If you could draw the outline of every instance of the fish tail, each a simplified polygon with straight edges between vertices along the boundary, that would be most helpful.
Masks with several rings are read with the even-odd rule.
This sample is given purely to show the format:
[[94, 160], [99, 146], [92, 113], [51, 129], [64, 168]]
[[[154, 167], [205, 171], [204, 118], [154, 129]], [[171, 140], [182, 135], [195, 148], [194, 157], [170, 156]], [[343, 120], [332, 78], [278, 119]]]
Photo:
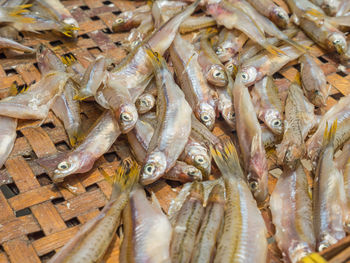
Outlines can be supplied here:
[[115, 171], [112, 176], [110, 176], [102, 169], [100, 169], [100, 171], [106, 180], [107, 181], [113, 185], [112, 195], [111, 199], [116, 198], [120, 195], [121, 192], [126, 191], [130, 191], [133, 186], [138, 182], [140, 169], [136, 161], [130, 160], [132, 161], [126, 160], [128, 161], [124, 160], [121, 164]]
[[8, 14], [9, 18], [15, 22], [26, 23], [32, 23], [36, 20], [35, 19], [28, 17], [23, 16], [23, 14], [29, 12], [28, 8], [32, 6], [32, 4], [28, 4], [24, 5], [20, 5], [15, 7], [8, 8]]
[[244, 174], [241, 168], [238, 155], [235, 147], [233, 143], [230, 140], [225, 143], [224, 144], [222, 148], [218, 149], [218, 147], [217, 146], [215, 150], [212, 146], [211, 149], [210, 148], [213, 157], [219, 169], [223, 175], [224, 176], [229, 176], [229, 175], [234, 173], [238, 173], [236, 172]]
[[16, 81], [12, 83], [9, 89], [9, 96], [15, 96], [21, 93], [23, 93], [28, 90], [28, 88], [31, 86], [26, 84], [22, 85], [18, 85], [18, 83]]
[[66, 66], [70, 66], [74, 63], [76, 62], [76, 58], [71, 54], [67, 55], [65, 55], [61, 56], [61, 59], [62, 63], [66, 65]]
[[323, 141], [323, 147], [325, 147], [329, 145], [329, 144], [333, 144], [334, 142], [335, 137], [337, 128], [337, 119], [336, 119], [331, 126], [329, 130], [328, 127], [328, 123], [326, 123], [326, 127], [324, 132]]
[[153, 51], [150, 47], [146, 47], [146, 52], [152, 63], [155, 69], [159, 69], [167, 65], [163, 57], [157, 52]]
[[70, 134], [69, 133], [69, 137], [70, 145], [73, 147], [77, 146], [78, 144], [84, 140], [87, 134], [83, 131], [81, 126], [75, 130], [75, 131]]
[[286, 53], [282, 51], [282, 50], [275, 46], [271, 44], [267, 43], [262, 45], [269, 53], [270, 53], [274, 55], [280, 55], [278, 54], [285, 55], [286, 55]]
[[74, 31], [80, 30], [80, 28], [75, 26], [75, 25], [68, 24], [64, 23], [61, 30], [61, 33], [65, 35], [65, 36], [72, 37], [74, 36]]
[[308, 46], [302, 45], [295, 41], [288, 38], [283, 40], [285, 41], [285, 42], [291, 45], [300, 51], [304, 53], [308, 51], [310, 48]]

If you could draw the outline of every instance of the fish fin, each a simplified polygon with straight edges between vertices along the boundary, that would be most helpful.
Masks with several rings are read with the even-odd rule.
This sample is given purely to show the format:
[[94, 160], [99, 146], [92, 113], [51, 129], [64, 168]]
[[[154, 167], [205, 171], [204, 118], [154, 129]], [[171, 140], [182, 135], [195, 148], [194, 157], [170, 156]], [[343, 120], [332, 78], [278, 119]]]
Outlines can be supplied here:
[[195, 51], [190, 57], [187, 63], [185, 64], [184, 69], [182, 73], [183, 74], [184, 74], [186, 70], [189, 65], [189, 64], [193, 58], [196, 54]]
[[317, 253], [312, 253], [304, 257], [299, 261], [302, 263], [327, 263], [327, 262], [322, 256]]
[[152, 64], [155, 68], [161, 68], [164, 63], [166, 64], [165, 60], [164, 59], [158, 52], [154, 52], [149, 46], [146, 46], [146, 52], [148, 56], [151, 60]]
[[83, 128], [79, 127], [76, 132], [74, 132], [70, 137], [69, 135], [69, 140], [70, 144], [73, 148], [80, 144], [86, 137], [88, 135], [81, 129]]
[[308, 51], [310, 48], [304, 45], [302, 45], [295, 41], [288, 38], [283, 40], [285, 41], [285, 42], [291, 45], [300, 51], [304, 53]]
[[307, 14], [313, 16], [314, 16], [321, 19], [325, 18], [325, 14], [322, 13], [315, 9], [311, 8], [307, 10], [306, 13]]
[[294, 78], [293, 83], [297, 84], [297, 85], [301, 86], [301, 78], [300, 73], [298, 70]]
[[237, 176], [241, 178], [244, 178], [243, 172], [241, 167], [240, 164], [239, 158], [235, 147], [232, 141], [228, 139], [228, 141], [224, 143], [223, 147], [216, 147], [215, 149], [211, 145], [210, 150], [212, 155], [219, 169], [224, 177], [229, 177], [233, 175]]
[[71, 54], [67, 55], [65, 55], [61, 56], [61, 59], [62, 63], [66, 65], [67, 67], [70, 66], [77, 61], [75, 57]]
[[23, 14], [29, 12], [28, 8], [32, 6], [32, 4], [27, 4], [25, 5], [20, 5], [15, 7], [7, 8], [8, 12], [8, 16], [15, 22], [24, 23], [34, 23], [35, 19], [28, 17], [23, 16]]
[[287, 54], [277, 47], [271, 44], [267, 43], [266, 43], [262, 45], [268, 52], [274, 55], [278, 55], [279, 54], [283, 55], [287, 55]]
[[74, 31], [80, 30], [80, 28], [73, 25], [64, 23], [60, 32], [66, 36], [70, 37], [74, 37], [73, 36]]
[[99, 170], [106, 180], [108, 182], [112, 184], [113, 188], [112, 192], [111, 199], [115, 199], [119, 196], [121, 192], [126, 191], [130, 191], [134, 185], [138, 182], [140, 169], [136, 161], [132, 161], [131, 167], [127, 162], [123, 161], [122, 161], [121, 165], [115, 170], [112, 176], [109, 176], [105, 170], [101, 169], [99, 169]]
[[326, 127], [324, 133], [323, 140], [323, 144], [322, 142], [323, 147], [325, 147], [329, 145], [329, 144], [333, 144], [334, 142], [335, 137], [337, 128], [337, 124], [338, 120], [336, 119], [331, 126], [329, 130], [328, 127], [328, 122], [326, 123]]
[[18, 85], [18, 84], [16, 81], [12, 83], [9, 89], [9, 96], [15, 96], [21, 93], [23, 93], [27, 91], [29, 88], [31, 86], [26, 84], [22, 85]]

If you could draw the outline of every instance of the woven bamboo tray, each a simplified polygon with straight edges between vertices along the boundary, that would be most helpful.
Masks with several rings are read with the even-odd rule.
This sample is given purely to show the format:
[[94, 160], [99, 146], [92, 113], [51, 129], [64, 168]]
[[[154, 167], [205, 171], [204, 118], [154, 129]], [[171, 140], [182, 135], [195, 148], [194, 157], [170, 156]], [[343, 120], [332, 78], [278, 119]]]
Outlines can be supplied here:
[[[90, 172], [69, 177], [63, 185], [54, 185], [43, 168], [37, 165], [35, 160], [59, 151], [70, 151], [68, 139], [62, 124], [51, 111], [49, 116], [39, 128], [39, 122], [20, 122], [17, 132], [17, 139], [13, 150], [4, 167], [0, 172], [0, 263], [7, 262], [29, 263], [45, 262], [76, 233], [81, 225], [98, 214], [107, 201], [111, 193], [111, 187], [96, 168], [103, 167], [107, 172], [118, 166], [120, 160], [131, 155], [122, 135], [106, 154], [97, 161]], [[79, 23], [80, 29], [78, 40], [74, 42], [51, 33], [36, 34], [30, 33], [23, 33], [25, 45], [34, 46], [40, 43], [46, 44], [59, 55], [73, 55], [85, 68], [94, 57], [101, 54], [114, 59], [117, 64], [126, 54], [121, 44], [127, 34], [115, 34], [110, 30], [116, 15], [122, 11], [133, 9], [146, 3], [141, 1], [68, 0], [63, 2]], [[40, 75], [34, 55], [22, 55], [13, 51], [3, 51], [0, 55], [0, 99], [6, 95], [11, 84], [15, 81], [20, 85], [29, 84], [40, 79]], [[342, 96], [350, 94], [350, 69], [346, 73], [337, 71], [338, 65], [336, 61], [314, 45], [311, 49], [312, 54], [319, 58], [319, 62], [326, 74], [329, 83], [333, 86], [328, 101], [328, 108], [335, 104]], [[155, 193], [166, 212], [170, 203], [180, 189], [179, 184], [161, 180], [147, 188]], [[282, 97], [299, 68], [295, 61], [281, 72], [273, 75], [281, 91]], [[87, 129], [102, 112], [93, 103], [83, 101], [81, 114]], [[339, 243], [343, 254], [339, 254], [338, 250], [331, 248], [324, 252], [326, 258], [330, 259], [336, 255], [342, 255], [342, 263], [346, 261], [350, 253], [346, 247], [350, 246], [350, 238]], [[105, 257], [105, 262], [118, 262], [119, 250], [119, 239], [116, 235]], [[281, 262], [280, 253], [273, 239], [269, 239], [269, 262]], [[272, 236], [274, 231], [268, 207], [261, 209], [269, 230], [269, 235]], [[224, 136], [225, 128], [219, 125], [214, 130], [215, 135]], [[276, 182], [276, 178], [270, 175], [270, 193]]]

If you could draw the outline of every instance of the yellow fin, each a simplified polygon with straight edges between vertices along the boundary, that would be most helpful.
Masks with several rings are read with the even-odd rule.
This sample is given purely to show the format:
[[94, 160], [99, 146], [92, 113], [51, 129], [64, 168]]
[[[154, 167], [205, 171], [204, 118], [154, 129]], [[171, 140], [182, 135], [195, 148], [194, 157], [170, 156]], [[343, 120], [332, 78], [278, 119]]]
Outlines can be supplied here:
[[293, 83], [295, 83], [300, 86], [301, 86], [301, 81], [300, 72], [297, 72], [294, 78]]
[[131, 161], [127, 160], [129, 161], [122, 161], [121, 165], [117, 168], [112, 176], [109, 176], [103, 169], [99, 169], [99, 170], [106, 180], [108, 182], [112, 184], [114, 189], [113, 190], [112, 195], [116, 196], [116, 195], [120, 194], [120, 192], [129, 190], [138, 182], [140, 169], [136, 161]]
[[274, 55], [280, 55], [278, 54], [285, 55], [286, 55], [286, 53], [282, 51], [282, 50], [275, 46], [271, 44], [264, 44], [263, 47], [270, 53]]
[[325, 146], [329, 144], [334, 142], [334, 139], [336, 134], [337, 126], [337, 122], [338, 120], [336, 119], [331, 126], [329, 130], [328, 127], [328, 123], [326, 123], [326, 127], [324, 132], [323, 141], [323, 146]]
[[75, 61], [76, 63], [76, 61], [75, 57], [71, 54], [67, 55], [65, 55], [61, 56], [61, 59], [62, 63], [66, 65], [67, 66], [71, 66]]
[[159, 53], [153, 51], [150, 47], [146, 47], [146, 52], [148, 56], [151, 60], [153, 65], [158, 67], [162, 67], [161, 66], [163, 62], [163, 60], [165, 64], [165, 62], [163, 58]]
[[12, 83], [9, 89], [9, 96], [15, 96], [26, 91], [27, 91], [30, 86], [26, 84], [19, 86], [16, 81]]
[[64, 24], [61, 32], [63, 32], [61, 33], [69, 37], [73, 37], [73, 32], [77, 30], [80, 30], [80, 28], [70, 24]]
[[26, 9], [32, 6], [32, 4], [28, 4], [24, 5], [20, 5], [9, 9], [12, 11], [9, 11], [8, 15], [12, 17], [16, 18], [17, 21], [23, 23], [32, 23], [36, 20], [34, 19], [29, 17], [25, 17], [21, 15], [24, 13], [26, 13], [30, 11]]
[[325, 15], [317, 10], [315, 9], [311, 9], [313, 8], [309, 9], [306, 11], [306, 14], [308, 14], [312, 16], [314, 16], [320, 18], [325, 18]]
[[312, 253], [304, 257], [299, 261], [302, 263], [327, 263], [327, 262], [322, 256], [317, 253]]

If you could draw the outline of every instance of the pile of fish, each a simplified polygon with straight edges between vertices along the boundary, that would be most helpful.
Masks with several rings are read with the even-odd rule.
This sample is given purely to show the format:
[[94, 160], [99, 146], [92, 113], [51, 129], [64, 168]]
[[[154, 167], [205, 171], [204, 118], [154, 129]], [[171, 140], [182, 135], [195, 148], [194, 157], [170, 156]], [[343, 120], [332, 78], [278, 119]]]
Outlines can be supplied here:
[[[17, 43], [20, 31], [40, 32], [46, 30], [53, 30], [66, 37], [76, 38], [78, 34], [79, 25], [58, 0], [0, 0], [0, 47], [25, 52], [36, 52], [38, 66], [42, 75], [41, 80], [22, 90], [14, 84], [6, 98], [0, 100], [0, 167], [6, 161], [13, 147], [16, 136], [17, 120], [45, 120], [50, 110], [63, 122], [72, 150], [36, 160], [47, 169], [54, 183], [62, 183], [66, 177], [90, 171], [98, 159], [109, 150], [121, 134], [125, 134], [132, 153], [110, 177], [101, 169], [106, 178], [113, 186], [112, 197], [97, 217], [85, 224], [74, 238], [55, 254], [49, 262], [95, 262], [101, 260], [120, 225], [122, 229], [120, 255], [120, 262], [267, 262], [267, 228], [258, 206], [270, 208], [276, 232], [274, 237], [285, 262], [299, 262], [338, 242], [350, 231], [350, 96], [342, 97], [338, 103], [328, 109], [327, 104], [330, 88], [320, 64], [312, 54], [310, 47], [315, 44], [324, 49], [346, 67], [350, 64], [350, 44], [346, 37], [350, 27], [350, 0], [285, 0], [293, 16], [270, 0], [213, 0], [179, 1], [155, 0], [130, 11], [119, 13], [113, 25], [113, 32], [130, 32], [122, 45], [129, 53], [117, 66], [108, 58], [99, 55], [86, 69], [73, 57], [59, 57], [44, 44], [34, 49]], [[154, 183], [161, 178], [185, 183], [178, 197], [173, 201], [167, 214], [163, 212], [154, 193], [147, 197], [144, 186]], [[87, 100], [104, 110], [88, 132], [83, 132], [80, 114], [81, 100]], [[287, 88], [277, 86], [272, 76], [296, 59], [300, 64], [300, 72]], [[268, 171], [278, 167], [283, 170], [273, 191], [269, 196]], [[211, 131], [219, 124], [228, 132], [225, 139], [219, 138]], [[306, 176], [306, 163], [312, 176]]]

